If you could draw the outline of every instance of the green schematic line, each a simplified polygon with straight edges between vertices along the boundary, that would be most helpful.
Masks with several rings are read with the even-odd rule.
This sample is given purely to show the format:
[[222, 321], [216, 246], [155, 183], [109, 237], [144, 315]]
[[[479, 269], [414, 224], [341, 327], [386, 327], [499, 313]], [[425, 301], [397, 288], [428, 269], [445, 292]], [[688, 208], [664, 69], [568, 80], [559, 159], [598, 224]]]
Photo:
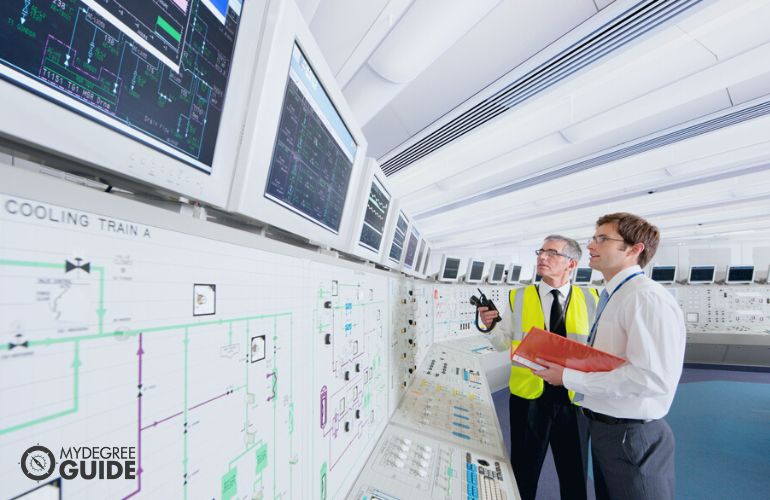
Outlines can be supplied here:
[[72, 366], [74, 372], [73, 383], [73, 400], [72, 407], [66, 410], [42, 417], [6, 428], [0, 430], [0, 435], [6, 434], [29, 427], [52, 420], [71, 414], [76, 413], [79, 409], [79, 369], [81, 365], [80, 356], [80, 343], [75, 341], [74, 348], [74, 358]]
[[180, 32], [173, 28], [166, 20], [159, 16], [158, 16], [156, 21], [156, 25], [162, 29], [174, 39], [178, 42], [180, 42], [181, 38]]
[[187, 328], [184, 329], [184, 338], [183, 342], [184, 346], [184, 436], [183, 465], [185, 482], [184, 480], [184, 498], [187, 499], [188, 487], [187, 489], [188, 478], [187, 473], [188, 475], [188, 379], [189, 339], [189, 332]]

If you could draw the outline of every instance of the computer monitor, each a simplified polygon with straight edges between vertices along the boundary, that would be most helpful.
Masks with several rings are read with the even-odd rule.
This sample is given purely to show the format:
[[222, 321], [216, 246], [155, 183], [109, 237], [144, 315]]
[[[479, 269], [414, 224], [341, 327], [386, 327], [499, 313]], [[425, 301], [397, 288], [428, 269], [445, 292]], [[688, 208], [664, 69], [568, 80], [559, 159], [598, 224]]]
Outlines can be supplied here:
[[400, 210], [398, 217], [393, 233], [388, 257], [391, 264], [400, 264], [403, 256], [403, 248], [406, 242], [406, 237], [409, 225], [409, 220], [404, 213]]
[[4, 118], [0, 122], [0, 136], [66, 160], [72, 169], [93, 173], [118, 185], [129, 178], [132, 189], [172, 193], [220, 207], [226, 207], [252, 88], [258, 48], [266, 16], [266, 2], [109, 2], [105, 0], [86, 0], [82, 2], [35, 2], [31, 11], [28, 3], [11, 14], [12, 5], [4, 1], [0, 16], [9, 21], [0, 24], [0, 109]]
[[575, 284], [590, 284], [593, 272], [593, 269], [589, 267], [580, 267], [576, 269], [574, 281]]
[[482, 281], [485, 264], [485, 262], [480, 260], [469, 259], [467, 270], [465, 277], [465, 283], [479, 283]]
[[651, 272], [651, 278], [652, 280], [662, 284], [673, 284], [676, 279], [676, 266], [653, 266]]
[[542, 280], [542, 276], [536, 273], [535, 272], [534, 282], [537, 283], [541, 282]]
[[519, 265], [514, 264], [510, 264], [508, 274], [506, 280], [507, 284], [515, 284], [519, 283], [520, 275], [521, 275], [522, 267]]
[[725, 282], [728, 284], [749, 284], [753, 283], [754, 273], [754, 266], [728, 266], [727, 275]]
[[414, 263], [417, 252], [418, 243], [420, 239], [420, 233], [413, 224], [410, 230], [410, 234], [407, 243], [405, 251], [405, 255], [403, 263], [403, 267], [406, 269], [411, 270], [414, 268]]
[[438, 281], [447, 282], [454, 282], [458, 281], [461, 258], [451, 257], [444, 255], [441, 262], [438, 275], [437, 277]]
[[492, 262], [490, 265], [490, 270], [487, 279], [488, 283], [493, 284], [498, 284], [502, 283], [505, 277], [505, 269], [506, 267], [504, 263], [500, 263]]
[[431, 254], [431, 249], [428, 245], [426, 252], [424, 261], [421, 273], [422, 273], [423, 277], [427, 275], [429, 261]]
[[317, 244], [346, 251], [358, 222], [356, 215], [356, 194], [371, 187], [363, 184], [366, 140], [347, 104], [333, 72], [327, 64], [298, 7], [291, 1], [269, 2], [265, 33], [259, 45], [258, 62], [252, 81], [255, 89], [243, 133], [243, 146], [239, 155], [228, 210], [266, 223], [301, 236]]
[[357, 201], [355, 218], [356, 222], [354, 229], [349, 252], [354, 254], [377, 262], [382, 261], [381, 257], [385, 250], [385, 235], [388, 228], [389, 219], [392, 213], [393, 202], [391, 193], [386, 184], [385, 177], [376, 161], [367, 157], [364, 187], [368, 185], [368, 189], [362, 190]]
[[688, 281], [689, 284], [710, 284], [714, 282], [715, 272], [715, 266], [708, 265], [710, 266], [691, 266], [689, 270]]
[[422, 260], [424, 255], [426, 243], [424, 239], [421, 239], [418, 248], [417, 259], [415, 263], [414, 269], [417, 274], [422, 274]]

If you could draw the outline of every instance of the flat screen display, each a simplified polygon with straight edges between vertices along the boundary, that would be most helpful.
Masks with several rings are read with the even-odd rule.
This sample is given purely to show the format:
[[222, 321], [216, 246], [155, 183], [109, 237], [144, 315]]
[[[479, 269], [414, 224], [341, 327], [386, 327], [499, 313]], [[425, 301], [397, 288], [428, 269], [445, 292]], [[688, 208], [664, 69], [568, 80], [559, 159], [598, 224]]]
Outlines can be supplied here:
[[408, 221], [402, 211], [401, 213], [400, 211], [389, 253], [389, 259], [395, 262], [400, 262], [407, 231], [408, 227]]
[[417, 256], [417, 260], [415, 264], [415, 270], [419, 272], [420, 272], [421, 268], [423, 255], [425, 250], [425, 240], [421, 240], [419, 246], [419, 248]]
[[522, 267], [517, 265], [513, 265], [511, 268], [510, 274], [508, 278], [509, 283], [514, 283], [519, 281], [521, 273]]
[[381, 245], [391, 199], [390, 195], [376, 176], [373, 176], [364, 216], [364, 220], [361, 233], [359, 240], [360, 245], [375, 252], [379, 252]]
[[293, 49], [280, 120], [265, 190], [265, 196], [338, 235], [353, 165], [358, 146], [301, 50], [295, 43]]
[[198, 170], [211, 174], [236, 39], [241, 18], [242, 1], [223, 2], [176, 0], [169, 2], [132, 2], [125, 0], [98, 0], [34, 2], [0, 2], [0, 77], [43, 98], [178, 160]]
[[728, 270], [727, 281], [729, 283], [751, 283], [753, 280], [754, 270], [754, 266], [730, 266]]
[[576, 272], [575, 283], [590, 283], [593, 269], [589, 267], [590, 268], [578, 268]]
[[444, 268], [442, 274], [443, 279], [453, 280], [457, 278], [459, 270], [460, 263], [460, 259], [454, 258], [445, 258]]
[[484, 265], [484, 261], [473, 261], [471, 265], [471, 269], [469, 275], [469, 280], [475, 280], [473, 281], [481, 280], [483, 275]]
[[542, 276], [538, 274], [536, 274], [535, 278], [535, 282], [539, 282], [542, 281]]
[[408, 268], [412, 268], [416, 254], [419, 237], [415, 231], [411, 231], [409, 239], [406, 250], [406, 253], [404, 261], [404, 266]]
[[503, 279], [503, 275], [505, 270], [505, 264], [495, 264], [492, 274], [492, 281], [499, 282]]
[[690, 268], [689, 283], [712, 283], [714, 280], [715, 270], [715, 266], [693, 266]]
[[428, 248], [425, 256], [424, 263], [422, 270], [422, 274], [426, 274], [431, 253], [431, 249], [429, 248]]
[[656, 282], [673, 283], [676, 277], [676, 266], [656, 266], [652, 268], [651, 279]]

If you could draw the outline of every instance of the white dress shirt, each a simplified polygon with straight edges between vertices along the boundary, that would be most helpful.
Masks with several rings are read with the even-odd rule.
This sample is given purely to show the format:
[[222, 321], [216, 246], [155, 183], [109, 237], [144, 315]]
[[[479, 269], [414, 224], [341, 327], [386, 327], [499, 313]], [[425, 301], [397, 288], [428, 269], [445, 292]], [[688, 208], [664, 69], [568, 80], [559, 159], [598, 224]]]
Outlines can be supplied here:
[[[512, 314], [509, 300], [507, 300], [505, 305], [496, 304], [500, 311], [501, 321], [498, 322], [493, 330], [488, 335], [489, 341], [498, 351], [502, 351], [510, 349], [514, 330], [512, 320]], [[545, 320], [545, 329], [550, 330], [550, 315], [553, 299], [553, 295], [550, 290], [555, 289], [543, 281], [541, 281], [538, 286], [540, 301]], [[559, 288], [559, 302], [564, 310], [565, 302], [566, 298], [570, 291], [571, 283], [568, 282]], [[517, 292], [516, 300], [523, 300], [523, 288]]]
[[568, 368], [564, 370], [563, 383], [568, 389], [584, 394], [581, 405], [596, 412], [620, 418], [647, 419], [658, 419], [666, 415], [671, 405], [682, 370], [686, 338], [685, 325], [682, 312], [673, 296], [659, 284], [641, 274], [632, 278], [613, 294], [616, 288], [629, 276], [641, 270], [639, 266], [633, 266], [620, 272], [607, 283], [606, 288], [611, 297], [600, 318], [593, 346], [598, 349], [626, 359], [627, 363], [611, 371], [588, 373]]

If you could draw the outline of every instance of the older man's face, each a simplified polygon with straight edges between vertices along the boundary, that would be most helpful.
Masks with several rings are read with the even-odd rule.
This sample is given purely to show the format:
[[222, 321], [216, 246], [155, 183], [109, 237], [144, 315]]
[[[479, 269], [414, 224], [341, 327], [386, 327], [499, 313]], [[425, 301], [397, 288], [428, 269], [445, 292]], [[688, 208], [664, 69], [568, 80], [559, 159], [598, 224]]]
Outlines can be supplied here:
[[[571, 264], [572, 260], [562, 255], [555, 255], [565, 253], [566, 242], [553, 240], [555, 241], [545, 241], [541, 247], [544, 251], [537, 257], [537, 273], [544, 278], [560, 281], [571, 272], [573, 267]], [[554, 251], [556, 254], [550, 256]]]

